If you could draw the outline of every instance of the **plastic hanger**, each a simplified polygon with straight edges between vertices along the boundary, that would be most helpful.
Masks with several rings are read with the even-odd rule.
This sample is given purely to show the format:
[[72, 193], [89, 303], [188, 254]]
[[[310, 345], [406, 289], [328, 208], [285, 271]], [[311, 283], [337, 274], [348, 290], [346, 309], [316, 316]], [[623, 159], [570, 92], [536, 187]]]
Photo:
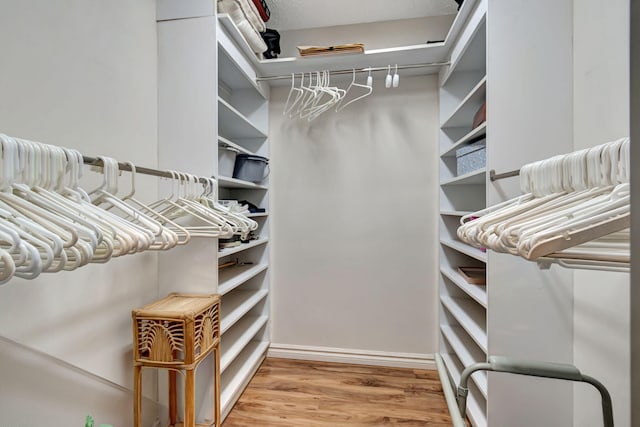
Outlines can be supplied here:
[[398, 66], [396, 63], [395, 68], [395, 74], [393, 75], [392, 86], [395, 88], [399, 87], [399, 83], [400, 77], [398, 73]]
[[295, 82], [295, 75], [293, 72], [291, 75], [291, 86], [283, 111], [283, 115], [288, 115], [291, 111], [297, 104], [303, 96], [304, 92], [302, 88], [304, 77], [304, 73], [301, 73], [301, 88], [296, 88], [294, 84]]
[[[131, 169], [131, 188], [129, 193], [122, 198], [123, 201], [133, 205], [144, 212], [151, 217], [155, 219], [162, 224], [164, 229], [170, 230], [176, 237], [175, 245], [182, 245], [188, 243], [191, 237], [188, 231], [183, 227], [172, 221], [149, 207], [135, 198], [134, 197], [136, 190], [135, 182], [136, 174], [136, 168], [134, 164], [130, 162], [125, 162]], [[174, 246], [170, 245], [161, 247], [158, 249], [168, 249]], [[153, 249], [157, 248], [157, 243], [153, 245]]]
[[[347, 107], [347, 106], [368, 96], [374, 91], [370, 84], [364, 85], [356, 83], [356, 74], [355, 69], [353, 69], [352, 80], [351, 84], [348, 87], [345, 94], [337, 105], [336, 110], [337, 112], [342, 110]], [[351, 92], [354, 87], [357, 88], [361, 88], [366, 90], [365, 94], [360, 95], [349, 101], [343, 105], [342, 102], [346, 99], [348, 94]]]
[[393, 78], [392, 78], [390, 65], [388, 65], [388, 73], [385, 79], [385, 87], [387, 88], [391, 88], [392, 86], [392, 82]]

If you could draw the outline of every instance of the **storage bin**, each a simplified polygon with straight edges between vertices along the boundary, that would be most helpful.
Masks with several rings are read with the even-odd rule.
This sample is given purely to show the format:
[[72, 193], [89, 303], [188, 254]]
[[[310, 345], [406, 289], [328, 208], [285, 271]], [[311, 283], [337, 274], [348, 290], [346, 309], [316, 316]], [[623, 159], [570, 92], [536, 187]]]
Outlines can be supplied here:
[[256, 183], [263, 181], [269, 175], [268, 163], [268, 159], [264, 157], [255, 155], [245, 154], [240, 154], [236, 155], [233, 177], [238, 179]]
[[486, 140], [483, 139], [456, 150], [456, 167], [458, 176], [466, 174], [486, 167]]
[[218, 176], [231, 177], [233, 174], [236, 157], [239, 152], [239, 150], [229, 146], [218, 146]]

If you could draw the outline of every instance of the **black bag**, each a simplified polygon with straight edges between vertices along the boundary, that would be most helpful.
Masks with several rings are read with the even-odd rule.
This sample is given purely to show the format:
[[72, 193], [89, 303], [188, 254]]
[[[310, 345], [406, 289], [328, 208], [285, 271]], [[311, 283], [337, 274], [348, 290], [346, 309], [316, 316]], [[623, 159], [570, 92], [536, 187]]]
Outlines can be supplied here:
[[264, 52], [263, 55], [265, 59], [273, 59], [278, 57], [281, 52], [280, 45], [280, 34], [275, 30], [266, 28], [266, 31], [261, 33], [261, 35], [267, 46], [267, 51]]

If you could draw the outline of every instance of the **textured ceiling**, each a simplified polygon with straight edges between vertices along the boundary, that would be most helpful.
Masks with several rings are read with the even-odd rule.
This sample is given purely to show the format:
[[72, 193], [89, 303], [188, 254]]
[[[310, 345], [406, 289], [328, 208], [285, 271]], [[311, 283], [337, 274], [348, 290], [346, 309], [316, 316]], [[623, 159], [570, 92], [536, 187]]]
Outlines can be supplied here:
[[453, 14], [457, 12], [457, 5], [454, 0], [265, 0], [271, 11], [271, 18], [267, 24], [268, 27], [279, 31], [373, 22]]

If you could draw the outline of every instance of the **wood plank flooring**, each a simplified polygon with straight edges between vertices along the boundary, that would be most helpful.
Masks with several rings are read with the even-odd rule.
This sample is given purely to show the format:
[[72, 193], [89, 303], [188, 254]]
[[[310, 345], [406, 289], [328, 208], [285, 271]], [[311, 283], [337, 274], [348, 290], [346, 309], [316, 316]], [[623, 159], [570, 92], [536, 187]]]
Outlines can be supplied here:
[[371, 426], [411, 426], [450, 427], [451, 423], [441, 385], [436, 371], [366, 366], [269, 358], [265, 360], [255, 376], [221, 427], [336, 427]]

